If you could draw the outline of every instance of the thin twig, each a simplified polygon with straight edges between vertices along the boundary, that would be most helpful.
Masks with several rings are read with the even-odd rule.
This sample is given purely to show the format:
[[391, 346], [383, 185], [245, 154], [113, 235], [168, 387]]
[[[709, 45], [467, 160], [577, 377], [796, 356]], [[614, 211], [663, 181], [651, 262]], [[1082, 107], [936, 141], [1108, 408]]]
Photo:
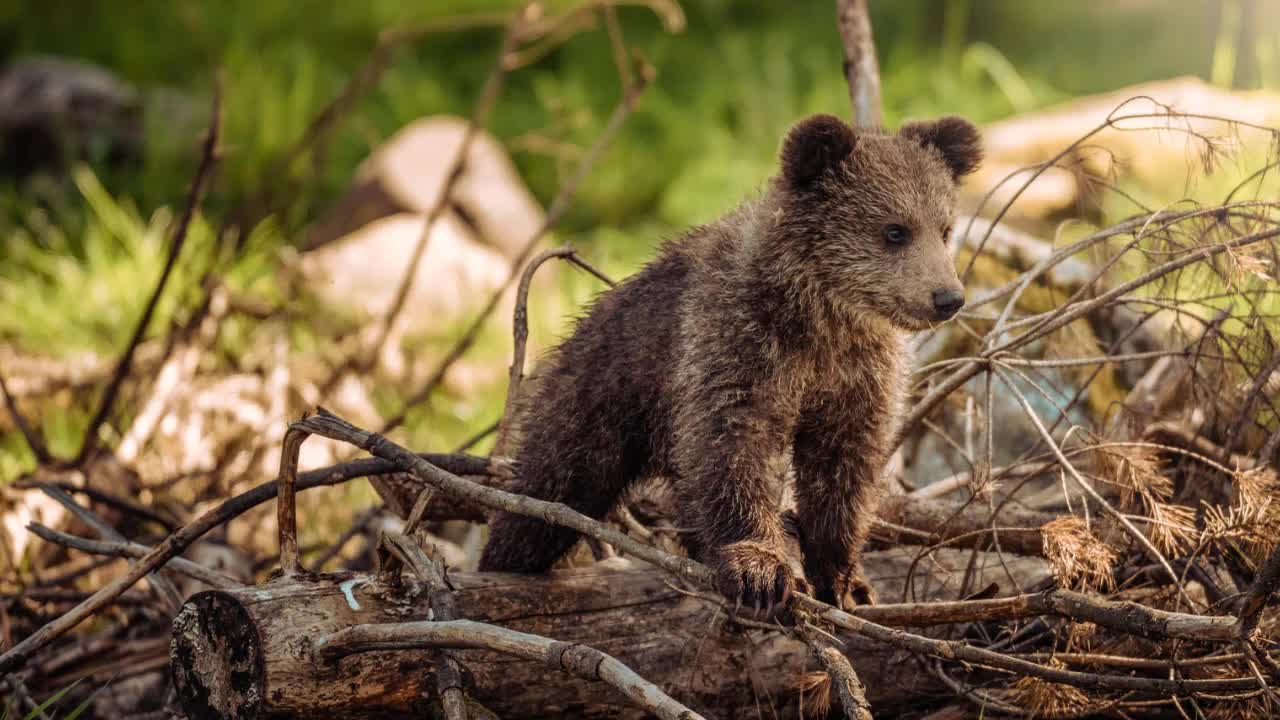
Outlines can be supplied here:
[[[427, 588], [432, 621], [451, 621], [459, 619], [454, 593], [446, 578], [442, 561], [440, 568], [428, 557], [421, 547], [412, 540], [412, 530], [407, 529], [405, 533], [388, 533], [383, 536], [380, 547], [394, 558], [398, 566], [409, 567]], [[462, 686], [463, 668], [452, 652], [440, 651], [442, 661], [436, 674], [437, 685], [447, 720], [467, 720], [466, 699]]]
[[[97, 541], [68, 534], [47, 527], [38, 523], [30, 523], [27, 528], [34, 534], [49, 542], [82, 551], [90, 554], [121, 558], [139, 558], [144, 557], [153, 549], [144, 545], [128, 541]], [[168, 560], [167, 567], [177, 572], [200, 582], [219, 589], [230, 589], [242, 587], [241, 583], [230, 577], [199, 564], [179, 557]]]
[[391, 305], [383, 319], [380, 331], [367, 356], [371, 359], [376, 357], [388, 338], [414, 284], [419, 266], [435, 224], [448, 207], [454, 186], [462, 176], [470, 149], [475, 139], [488, 123], [489, 117], [500, 95], [508, 71], [505, 59], [515, 47], [520, 27], [526, 12], [527, 3], [521, 5], [512, 18], [503, 37], [497, 57], [483, 86], [463, 136], [446, 171], [440, 190], [425, 216], [423, 228]]
[[215, 75], [209, 125], [198, 166], [187, 196], [184, 209], [175, 228], [162, 272], [124, 351], [116, 364], [106, 387], [85, 431], [80, 448], [72, 464], [79, 467], [97, 447], [98, 432], [110, 413], [122, 383], [129, 375], [135, 353], [144, 336], [181, 253], [192, 222], [202, 199], [214, 166], [219, 155], [218, 141], [221, 128], [221, 103], [222, 83], [220, 75]]
[[279, 472], [280, 492], [277, 504], [277, 517], [280, 566], [282, 574], [286, 577], [294, 575], [300, 570], [297, 540], [296, 499], [297, 471], [301, 446], [309, 434], [295, 423], [290, 425], [283, 439]]
[[23, 479], [14, 483], [13, 487], [22, 489], [36, 487], [45, 484], [75, 495], [83, 495], [91, 501], [157, 524], [170, 533], [180, 524], [173, 519], [152, 508], [124, 497], [118, 496], [100, 488], [76, 485], [68, 482], [46, 482], [41, 480]]
[[1233, 238], [1221, 243], [1199, 247], [1181, 258], [1164, 263], [1087, 301], [1064, 307], [1050, 314], [1039, 324], [1028, 331], [987, 349], [972, 358], [933, 388], [923, 399], [916, 403], [899, 428], [893, 447], [899, 446], [915, 429], [918, 424], [939, 404], [954, 391], [989, 366], [991, 359], [1001, 353], [1012, 351], [1044, 336], [1134, 290], [1183, 268], [1209, 259], [1227, 251], [1252, 245], [1280, 237], [1280, 228]]
[[[101, 539], [120, 543], [127, 542], [126, 538], [89, 509], [82, 506], [74, 500], [69, 493], [56, 486], [46, 483], [35, 483], [41, 491], [64, 507], [97, 534]], [[181, 604], [182, 599], [173, 583], [158, 573], [151, 573], [147, 576], [157, 596], [175, 612]]]
[[513, 316], [513, 358], [509, 370], [509, 380], [503, 414], [491, 454], [495, 456], [505, 456], [514, 418], [515, 406], [524, 376], [525, 357], [528, 337], [528, 296], [533, 277], [537, 271], [545, 262], [554, 258], [572, 256], [575, 251], [568, 245], [545, 250], [530, 261], [521, 276], [517, 290], [517, 295]]
[[340, 554], [350, 540], [366, 531], [371, 523], [382, 510], [382, 506], [376, 505], [366, 509], [358, 514], [353, 520], [351, 526], [325, 549], [320, 555], [310, 562], [310, 567], [317, 572], [321, 571], [326, 564]]
[[2, 373], [0, 373], [0, 391], [3, 395], [5, 406], [13, 421], [18, 428], [39, 465], [46, 465], [52, 462], [53, 458], [48, 450], [41, 433], [29, 425], [26, 419], [17, 406], [16, 401], [9, 391], [7, 384]]
[[1140, 531], [1125, 514], [1120, 512], [1099, 493], [1090, 483], [1086, 481], [1062, 452], [1058, 444], [1048, 432], [1032, 407], [1003, 369], [997, 366], [993, 369], [1005, 384], [1056, 457], [1061, 466], [1084, 492], [1112, 516], [1147, 552], [1166, 572], [1174, 585], [1190, 606], [1191, 602], [1177, 574], [1164, 556], [1145, 534]]

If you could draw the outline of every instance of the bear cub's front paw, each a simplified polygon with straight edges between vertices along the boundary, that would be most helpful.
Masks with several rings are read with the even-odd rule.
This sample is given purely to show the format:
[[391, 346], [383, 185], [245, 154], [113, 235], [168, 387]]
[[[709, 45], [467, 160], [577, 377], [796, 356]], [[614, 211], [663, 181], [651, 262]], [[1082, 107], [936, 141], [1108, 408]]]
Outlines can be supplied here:
[[827, 577], [815, 580], [816, 592], [815, 596], [818, 600], [832, 605], [843, 610], [847, 610], [857, 606], [872, 605], [876, 604], [876, 594], [871, 584], [865, 578], [859, 565], [845, 570], [832, 573]]
[[774, 617], [775, 613], [786, 608], [794, 592], [810, 592], [808, 584], [794, 572], [780, 544], [749, 540], [729, 544], [719, 548], [716, 569], [718, 586], [722, 594], [734, 605], [735, 609], [750, 608], [756, 616]]

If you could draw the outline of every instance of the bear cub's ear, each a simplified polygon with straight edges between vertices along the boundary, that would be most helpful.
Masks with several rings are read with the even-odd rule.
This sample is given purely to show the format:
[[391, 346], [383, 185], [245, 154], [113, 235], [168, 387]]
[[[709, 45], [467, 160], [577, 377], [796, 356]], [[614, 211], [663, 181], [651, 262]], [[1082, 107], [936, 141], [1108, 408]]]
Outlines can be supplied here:
[[957, 181], [976, 170], [982, 159], [981, 137], [977, 128], [967, 120], [954, 116], [947, 116], [932, 122], [915, 122], [904, 124], [899, 133], [902, 137], [915, 140], [925, 147], [934, 147], [938, 149], [951, 172], [953, 180]]
[[813, 182], [827, 170], [851, 154], [857, 142], [857, 137], [853, 129], [840, 119], [828, 114], [817, 114], [797, 123], [789, 132], [784, 142], [781, 154], [781, 164], [784, 177], [794, 187], [804, 187]]

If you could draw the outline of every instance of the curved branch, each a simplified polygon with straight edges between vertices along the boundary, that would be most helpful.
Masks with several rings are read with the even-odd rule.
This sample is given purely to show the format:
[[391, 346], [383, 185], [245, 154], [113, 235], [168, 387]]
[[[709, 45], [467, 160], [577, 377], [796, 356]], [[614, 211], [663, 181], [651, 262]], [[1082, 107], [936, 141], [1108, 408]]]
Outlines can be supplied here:
[[356, 625], [317, 640], [314, 649], [320, 657], [331, 660], [359, 652], [421, 648], [472, 648], [492, 650], [531, 660], [542, 660], [549, 666], [588, 679], [606, 682], [642, 707], [665, 720], [701, 720], [701, 716], [682, 705], [612, 656], [584, 645], [562, 642], [489, 624], [466, 620], [453, 620]]

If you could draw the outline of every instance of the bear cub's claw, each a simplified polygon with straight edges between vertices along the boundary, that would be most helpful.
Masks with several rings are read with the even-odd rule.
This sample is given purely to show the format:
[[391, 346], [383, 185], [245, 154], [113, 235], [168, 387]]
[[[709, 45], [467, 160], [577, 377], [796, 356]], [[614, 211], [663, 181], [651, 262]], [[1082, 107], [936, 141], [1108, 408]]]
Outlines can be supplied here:
[[878, 601], [873, 587], [864, 577], [859, 567], [840, 574], [828, 582], [820, 582], [815, 597], [819, 600], [832, 605], [842, 610], [848, 610], [858, 606], [874, 605]]
[[719, 551], [719, 560], [716, 568], [719, 591], [733, 604], [736, 613], [745, 609], [754, 617], [770, 619], [777, 617], [788, 608], [794, 592], [810, 592], [807, 582], [795, 573], [780, 546], [760, 541], [741, 541], [723, 546]]

